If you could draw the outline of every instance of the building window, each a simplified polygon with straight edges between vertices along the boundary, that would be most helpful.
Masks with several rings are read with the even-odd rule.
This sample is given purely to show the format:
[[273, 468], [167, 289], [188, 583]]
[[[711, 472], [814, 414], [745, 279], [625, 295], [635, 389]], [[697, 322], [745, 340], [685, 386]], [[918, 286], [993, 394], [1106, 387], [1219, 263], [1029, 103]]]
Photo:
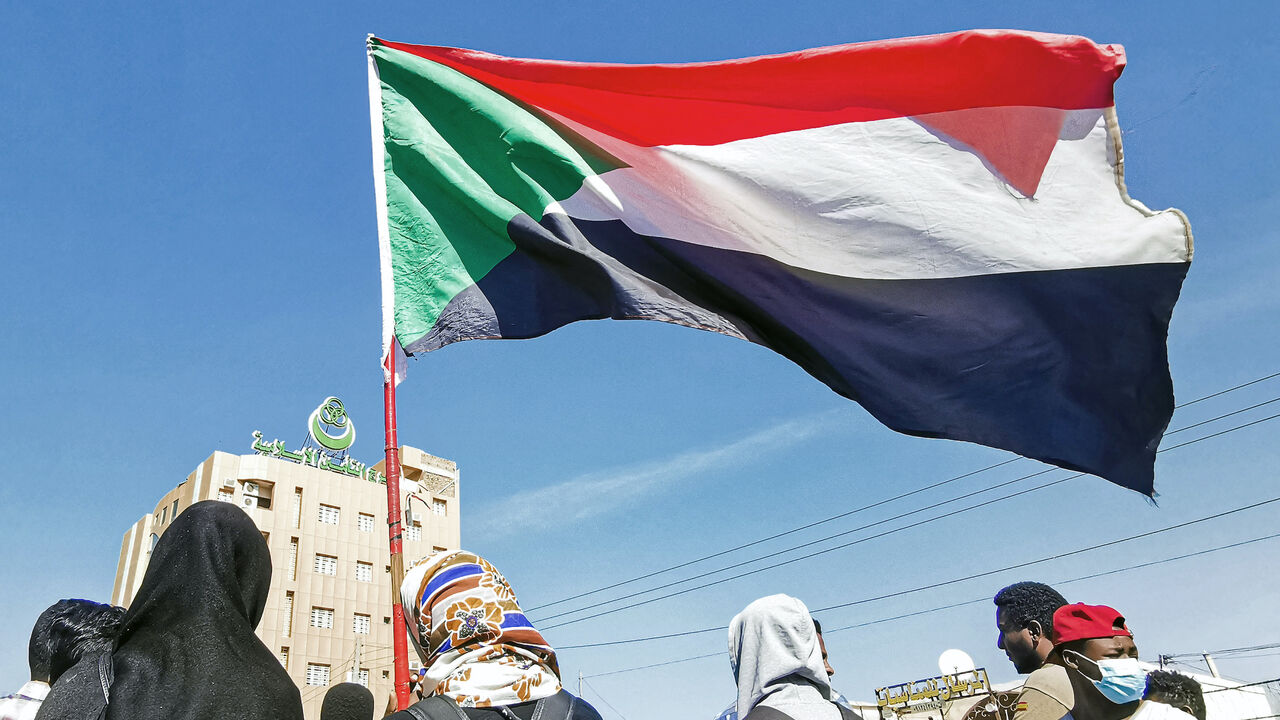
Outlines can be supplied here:
[[333, 610], [325, 608], [313, 607], [311, 611], [311, 627], [325, 629], [332, 629], [333, 625]]
[[295, 581], [297, 574], [297, 564], [299, 545], [298, 537], [292, 537], [290, 543], [288, 566], [288, 580]]
[[261, 534], [265, 542], [266, 541], [269, 545], [270, 539], [270, 535], [269, 531], [261, 531]]
[[279, 659], [283, 668], [288, 670], [289, 664], [289, 647], [281, 647], [279, 655]]
[[432, 508], [433, 513], [439, 516], [447, 516], [447, 502], [440, 499], [433, 499]]
[[178, 513], [179, 500], [175, 499], [172, 504], [171, 516], [176, 520]]
[[322, 664], [308, 663], [306, 674], [306, 684], [309, 686], [327, 686], [329, 682], [330, 666], [326, 664]]
[[149, 538], [149, 546], [147, 552], [148, 555], [153, 551], [159, 539], [157, 534], [152, 533]]
[[217, 494], [216, 500], [230, 503], [234, 501], [232, 492], [225, 489], [220, 489]]
[[408, 540], [419, 541], [421, 540], [421, 527], [417, 526], [407, 526], [404, 531], [404, 538]]
[[336, 525], [339, 523], [340, 509], [335, 506], [320, 504], [319, 509], [318, 519], [320, 523]]
[[353, 674], [352, 681], [358, 683], [363, 686], [368, 687], [369, 679], [369, 673], [368, 669], [361, 668], [358, 672]]
[[337, 557], [317, 554], [314, 563], [314, 572], [325, 575], [336, 576]]
[[160, 524], [166, 523], [168, 518], [168, 506], [162, 508], [161, 518], [160, 520]]
[[372, 563], [357, 562], [356, 567], [356, 579], [361, 582], [373, 582], [372, 573]]
[[358, 531], [370, 533], [374, 531], [374, 515], [363, 513], [358, 513]]
[[302, 488], [295, 488], [292, 507], [293, 524], [293, 528], [300, 529], [302, 505]]
[[283, 637], [291, 637], [294, 596], [293, 591], [286, 591], [282, 613], [283, 614], [282, 621]]
[[353, 615], [353, 633], [361, 635], [368, 635], [370, 631], [370, 616], [366, 614], [357, 614], [359, 613]]

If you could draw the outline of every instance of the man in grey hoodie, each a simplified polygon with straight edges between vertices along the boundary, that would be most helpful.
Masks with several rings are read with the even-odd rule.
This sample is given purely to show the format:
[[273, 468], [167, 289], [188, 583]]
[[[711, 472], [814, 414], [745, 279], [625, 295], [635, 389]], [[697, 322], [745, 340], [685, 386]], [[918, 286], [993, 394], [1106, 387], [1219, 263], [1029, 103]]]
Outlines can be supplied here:
[[738, 688], [737, 712], [739, 720], [840, 720], [854, 716], [831, 701], [832, 693], [814, 623], [805, 605], [798, 599], [780, 594], [758, 599], [734, 617], [729, 626], [728, 642], [731, 665]]

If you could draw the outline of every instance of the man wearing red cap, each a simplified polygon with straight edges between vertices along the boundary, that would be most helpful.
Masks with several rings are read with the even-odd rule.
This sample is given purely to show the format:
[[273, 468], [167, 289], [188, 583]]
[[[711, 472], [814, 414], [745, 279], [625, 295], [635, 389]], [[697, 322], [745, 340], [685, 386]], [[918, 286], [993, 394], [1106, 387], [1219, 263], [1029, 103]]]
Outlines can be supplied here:
[[1033, 685], [1034, 673], [1028, 679], [1015, 711], [1015, 720], [1124, 720], [1136, 710], [1145, 685], [1145, 672], [1137, 662], [1138, 651], [1123, 616], [1111, 607], [1070, 604], [1054, 612], [1052, 636], [1054, 648], [1042, 669], [1036, 672], [1064, 672], [1071, 688], [1069, 707], [1062, 696]]

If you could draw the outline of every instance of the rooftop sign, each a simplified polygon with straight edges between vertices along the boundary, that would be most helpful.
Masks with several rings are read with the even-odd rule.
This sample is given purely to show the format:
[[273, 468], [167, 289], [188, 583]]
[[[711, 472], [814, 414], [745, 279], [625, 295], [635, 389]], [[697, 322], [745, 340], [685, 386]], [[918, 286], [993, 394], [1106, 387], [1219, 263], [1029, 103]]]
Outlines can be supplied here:
[[332, 396], [326, 398], [308, 417], [308, 437], [299, 451], [289, 451], [284, 443], [277, 439], [264, 443], [262, 431], [253, 431], [254, 442], [251, 447], [259, 455], [293, 462], [354, 477], [360, 477], [370, 482], [385, 484], [386, 475], [352, 458], [347, 452], [355, 440], [354, 424], [347, 415], [340, 399]]

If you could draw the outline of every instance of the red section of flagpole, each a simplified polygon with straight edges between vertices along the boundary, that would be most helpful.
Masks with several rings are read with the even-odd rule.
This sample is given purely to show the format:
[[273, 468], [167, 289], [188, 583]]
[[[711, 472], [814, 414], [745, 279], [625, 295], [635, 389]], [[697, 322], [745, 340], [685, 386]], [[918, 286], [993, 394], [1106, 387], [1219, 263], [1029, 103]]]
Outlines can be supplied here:
[[392, 617], [394, 664], [394, 686], [398, 709], [402, 710], [409, 706], [407, 643], [403, 609], [400, 600], [400, 587], [404, 577], [404, 569], [402, 551], [402, 524], [399, 486], [401, 475], [401, 468], [398, 445], [394, 361], [394, 353], [388, 353], [388, 361], [391, 365], [390, 380], [384, 383], [385, 464], [388, 505], [388, 526], [393, 600]]

